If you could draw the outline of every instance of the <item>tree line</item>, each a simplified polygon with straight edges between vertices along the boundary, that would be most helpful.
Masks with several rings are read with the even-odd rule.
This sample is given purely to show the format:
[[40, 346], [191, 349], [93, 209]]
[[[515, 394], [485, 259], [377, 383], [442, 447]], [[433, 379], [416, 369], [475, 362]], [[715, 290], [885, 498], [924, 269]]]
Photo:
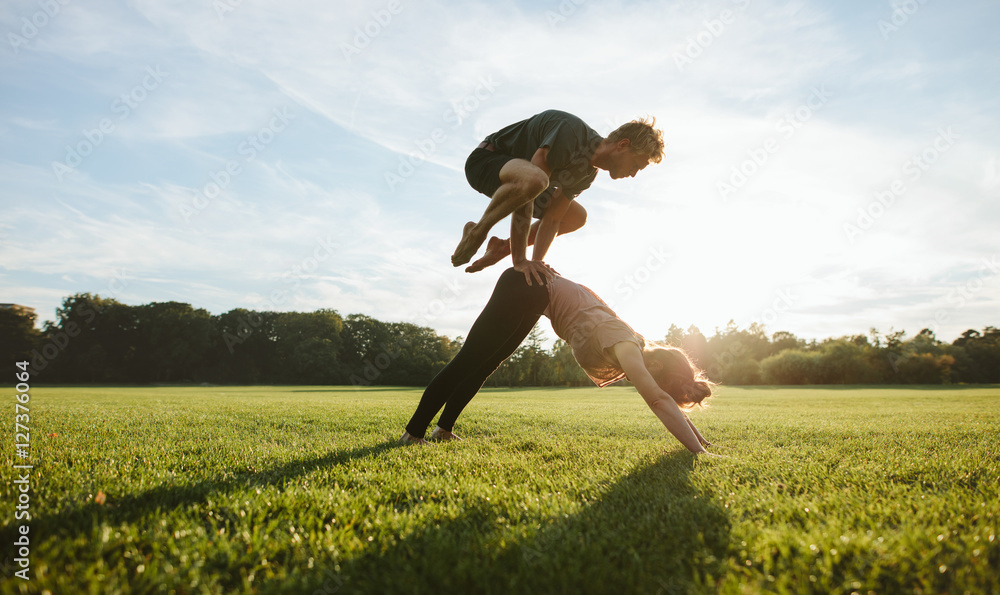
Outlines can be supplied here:
[[0, 309], [0, 332], [5, 338], [5, 361], [28, 360], [33, 376], [47, 383], [180, 383], [184, 382], [228, 384], [348, 384], [425, 385], [458, 351], [462, 342], [438, 335], [431, 329], [408, 323], [386, 323], [358, 313], [343, 317], [332, 309], [312, 312], [276, 312], [236, 309], [217, 315], [181, 302], [159, 302], [135, 306], [85, 293], [65, 298], [53, 322], [46, 322], [38, 332], [30, 315]]
[[[55, 319], [36, 329], [33, 313], [0, 308], [0, 362], [28, 361], [34, 379], [54, 383], [165, 383], [374, 385], [425, 386], [462, 346], [462, 337], [452, 339], [411, 323], [385, 322], [360, 314], [344, 316], [329, 308], [307, 313], [234, 309], [216, 316], [181, 302], [158, 302], [134, 306], [82, 292], [64, 299]], [[782, 331], [768, 335], [764, 327], [755, 323], [743, 330], [732, 322], [709, 337], [693, 326], [685, 330], [673, 325], [661, 341], [684, 349], [717, 383], [735, 385], [1000, 383], [1000, 329], [987, 325], [982, 332], [969, 329], [952, 343], [941, 342], [928, 328], [907, 339], [904, 330], [882, 334], [872, 328], [868, 334], [808, 341]], [[539, 326], [486, 383], [492, 386], [585, 386], [591, 383], [575, 361], [569, 346], [560, 340], [547, 350]]]
[[950, 344], [937, 339], [933, 331], [925, 328], [908, 340], [903, 329], [882, 334], [874, 327], [867, 333], [809, 342], [782, 330], [768, 336], [763, 326], [755, 323], [741, 330], [732, 321], [723, 329], [717, 329], [711, 338], [707, 338], [694, 327], [684, 330], [672, 325], [666, 337], [666, 342], [684, 349], [707, 370], [712, 381], [730, 385], [884, 384], [1000, 383], [1000, 329], [988, 325], [982, 332], [969, 329]]

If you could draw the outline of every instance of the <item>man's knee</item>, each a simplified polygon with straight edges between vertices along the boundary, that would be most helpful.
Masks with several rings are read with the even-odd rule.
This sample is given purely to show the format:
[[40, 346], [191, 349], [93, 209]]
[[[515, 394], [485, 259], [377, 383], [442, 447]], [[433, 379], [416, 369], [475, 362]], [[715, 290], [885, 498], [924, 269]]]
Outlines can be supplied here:
[[505, 184], [510, 184], [518, 188], [518, 193], [533, 198], [545, 190], [549, 184], [549, 176], [541, 169], [525, 160], [511, 160], [500, 173], [501, 179]]
[[550, 183], [549, 176], [545, 172], [538, 168], [535, 169], [533, 181], [533, 190], [537, 190], [536, 195], [539, 194], [547, 189]]
[[545, 191], [549, 184], [549, 178], [540, 168], [534, 167], [533, 170], [526, 171], [521, 178], [520, 182], [525, 191], [525, 194], [535, 197]]

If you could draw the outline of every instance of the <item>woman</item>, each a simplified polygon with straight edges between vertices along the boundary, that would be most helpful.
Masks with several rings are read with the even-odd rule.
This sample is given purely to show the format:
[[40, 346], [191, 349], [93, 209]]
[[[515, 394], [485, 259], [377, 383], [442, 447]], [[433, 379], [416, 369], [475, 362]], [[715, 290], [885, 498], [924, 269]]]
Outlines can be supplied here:
[[512, 268], [502, 274], [487, 305], [472, 327], [460, 352], [428, 385], [399, 442], [425, 444], [424, 433], [437, 410], [444, 409], [430, 438], [442, 440], [459, 439], [452, 431], [457, 417], [499, 365], [515, 351], [543, 314], [550, 318], [554, 331], [571, 346], [576, 360], [596, 384], [602, 387], [625, 378], [629, 379], [667, 430], [692, 452], [706, 455], [705, 446], [712, 446], [700, 434], [681, 409], [690, 409], [711, 395], [711, 386], [682, 351], [648, 342], [626, 324], [591, 290], [557, 275], [545, 284], [537, 283], [529, 285], [524, 274]]

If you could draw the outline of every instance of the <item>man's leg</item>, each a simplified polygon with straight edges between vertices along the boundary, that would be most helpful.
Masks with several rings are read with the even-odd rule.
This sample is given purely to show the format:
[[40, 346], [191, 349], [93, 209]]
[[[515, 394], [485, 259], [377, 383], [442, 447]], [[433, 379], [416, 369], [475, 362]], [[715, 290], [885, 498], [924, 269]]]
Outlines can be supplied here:
[[463, 229], [463, 236], [452, 257], [453, 266], [459, 266], [470, 261], [485, 240], [490, 230], [500, 221], [512, 213], [519, 207], [531, 201], [548, 187], [548, 176], [538, 167], [523, 159], [512, 159], [505, 164], [499, 172], [500, 186], [492, 196], [489, 204], [479, 222], [468, 222]]
[[489, 302], [474, 324], [461, 350], [449, 364], [439, 372], [427, 387], [415, 412], [405, 429], [413, 437], [422, 438], [429, 423], [441, 407], [446, 407], [437, 425], [450, 432], [459, 414], [500, 364], [514, 352], [535, 325], [548, 303], [548, 289], [542, 285], [527, 286], [523, 273], [510, 269], [501, 276]]
[[[477, 272], [495, 264], [510, 255], [510, 244], [509, 239], [504, 239], [494, 236], [489, 239], [485, 255], [465, 269], [469, 273]], [[587, 212], [578, 202], [572, 201], [560, 224], [557, 235], [561, 235], [575, 231], [585, 225], [587, 218]], [[540, 220], [535, 220], [529, 230], [528, 245], [533, 245]]]

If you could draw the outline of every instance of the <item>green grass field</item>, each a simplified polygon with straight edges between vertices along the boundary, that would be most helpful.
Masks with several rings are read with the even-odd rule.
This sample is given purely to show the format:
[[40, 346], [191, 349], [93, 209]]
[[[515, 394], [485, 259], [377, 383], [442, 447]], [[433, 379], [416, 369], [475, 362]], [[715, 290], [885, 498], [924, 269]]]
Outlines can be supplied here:
[[1000, 387], [872, 388], [722, 388], [708, 410], [694, 412], [691, 419], [728, 459], [695, 458], [670, 437], [632, 389], [486, 390], [472, 401], [455, 430], [466, 440], [430, 448], [393, 446], [422, 393], [418, 389], [329, 387], [186, 387], [178, 388], [37, 388], [31, 398], [30, 583], [13, 576], [17, 533], [15, 471], [13, 397], [2, 425], [2, 593], [477, 593], [1000, 593]]

